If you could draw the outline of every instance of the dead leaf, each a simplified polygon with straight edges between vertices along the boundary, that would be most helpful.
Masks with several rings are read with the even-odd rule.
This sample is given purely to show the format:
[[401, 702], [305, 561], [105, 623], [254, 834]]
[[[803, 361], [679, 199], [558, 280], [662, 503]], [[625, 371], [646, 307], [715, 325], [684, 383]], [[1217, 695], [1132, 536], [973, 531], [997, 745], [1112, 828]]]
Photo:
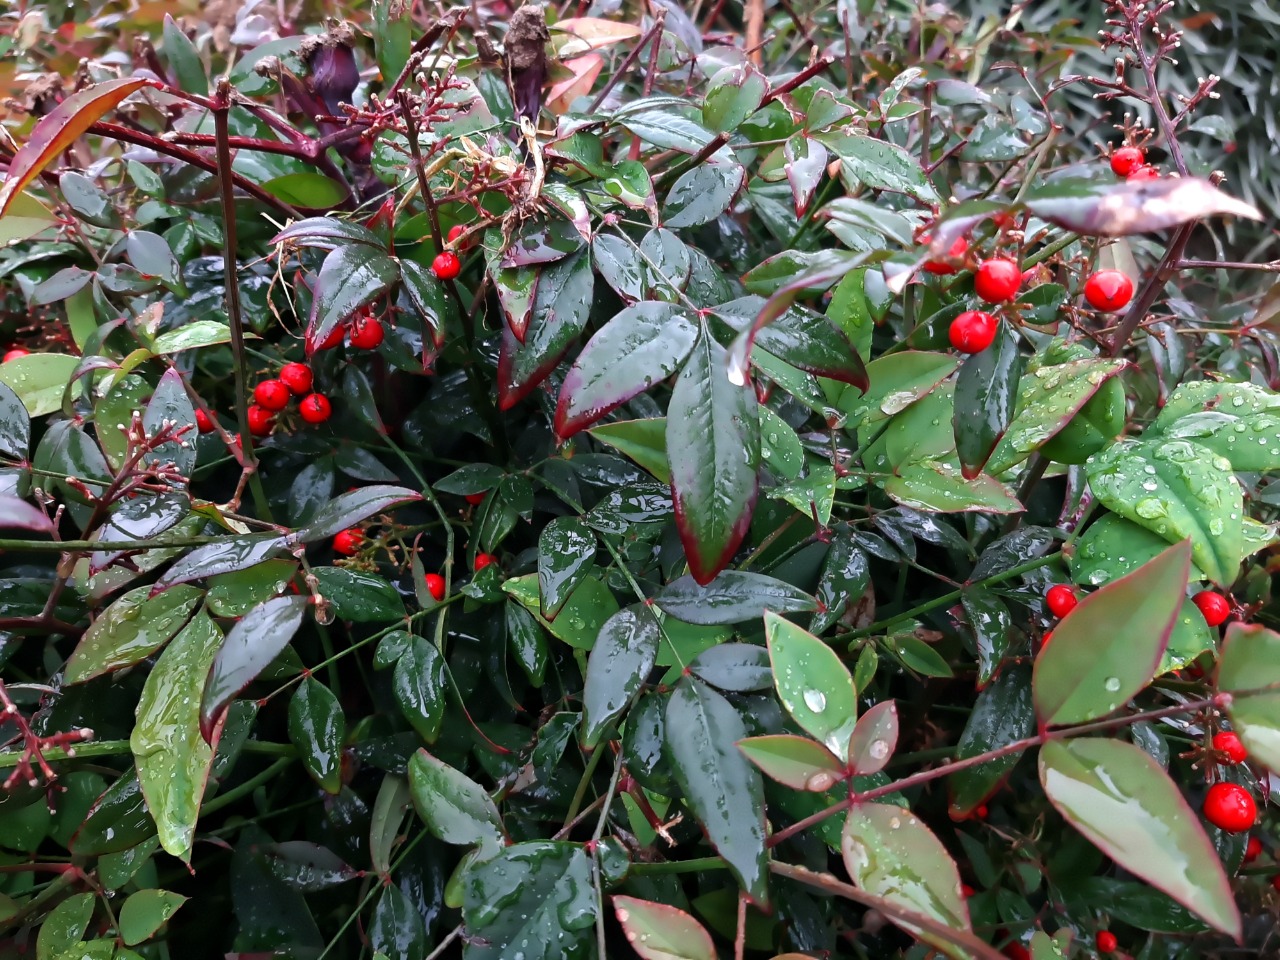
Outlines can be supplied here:
[[552, 34], [552, 44], [558, 56], [562, 58], [578, 56], [587, 52], [640, 36], [641, 31], [638, 26], [589, 17], [562, 19], [549, 28]]

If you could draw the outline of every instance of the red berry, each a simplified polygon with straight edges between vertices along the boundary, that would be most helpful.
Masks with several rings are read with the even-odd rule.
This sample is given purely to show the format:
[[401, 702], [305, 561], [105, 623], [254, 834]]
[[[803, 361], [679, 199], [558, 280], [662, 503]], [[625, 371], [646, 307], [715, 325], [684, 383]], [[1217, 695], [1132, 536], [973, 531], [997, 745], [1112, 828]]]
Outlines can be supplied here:
[[1153, 166], [1145, 164], [1137, 167], [1126, 176], [1126, 180], [1135, 181], [1141, 181], [1158, 179], [1160, 175], [1159, 169]]
[[949, 329], [949, 339], [954, 348], [965, 353], [978, 353], [988, 348], [994, 340], [999, 326], [998, 320], [991, 314], [979, 311], [966, 311], [957, 316], [952, 322]]
[[1085, 283], [1084, 294], [1089, 304], [1097, 310], [1108, 312], [1115, 312], [1124, 308], [1131, 300], [1134, 290], [1133, 281], [1123, 272], [1116, 270], [1103, 270], [1092, 274]]
[[457, 242], [466, 231], [466, 227], [462, 224], [456, 224], [450, 228], [447, 237], [448, 243], [453, 244]]
[[[953, 263], [941, 260], [929, 260], [924, 263], [922, 269], [929, 273], [936, 275], [949, 275], [955, 273], [957, 268]], [[949, 260], [960, 260], [968, 249], [967, 239], [962, 236], [956, 239], [948, 251], [947, 256]], [[924, 234], [920, 239], [922, 244], [929, 244], [929, 237]]]
[[1225, 755], [1229, 764], [1233, 765], [1241, 763], [1248, 757], [1247, 751], [1240, 739], [1233, 731], [1219, 731], [1212, 739], [1212, 748], [1216, 751]]
[[496, 558], [489, 554], [481, 552], [476, 554], [474, 562], [474, 569], [477, 573], [489, 565], [496, 563]]
[[444, 599], [446, 592], [446, 583], [444, 578], [438, 574], [432, 573], [427, 573], [424, 578], [425, 584], [429, 593], [436, 602], [440, 602]]
[[974, 896], [976, 892], [973, 887], [966, 883], [961, 883], [961, 894], [966, 898], [970, 898]]
[[1021, 283], [1022, 274], [1018, 266], [1011, 260], [1003, 258], [994, 258], [982, 262], [979, 266], [975, 278], [975, 291], [980, 298], [989, 303], [1008, 302], [1014, 300]]
[[15, 347], [5, 352], [1, 361], [5, 363], [29, 355], [30, 351], [20, 347]]
[[206, 434], [214, 431], [215, 427], [214, 421], [201, 409], [195, 410], [195, 420], [199, 433]]
[[281, 369], [278, 378], [294, 395], [304, 395], [310, 392], [313, 384], [313, 375], [311, 370], [306, 364], [295, 362], [285, 364]]
[[1280, 891], [1280, 873], [1272, 877], [1271, 884], [1275, 890]]
[[986, 804], [981, 804], [975, 809], [974, 814], [977, 819], [983, 820], [987, 819], [989, 812], [988, 808]]
[[1118, 941], [1114, 934], [1106, 930], [1097, 932], [1096, 942], [1099, 952], [1105, 954], [1115, 952], [1118, 946]]
[[270, 433], [274, 423], [273, 412], [259, 405], [255, 404], [250, 406], [247, 411], [247, 419], [251, 434], [255, 436], [264, 436]]
[[1134, 146], [1122, 146], [1114, 151], [1110, 158], [1110, 167], [1114, 174], [1120, 177], [1127, 177], [1135, 170], [1145, 164], [1145, 152], [1142, 148]]
[[316, 352], [332, 349], [340, 345], [344, 336], [344, 324], [337, 324], [328, 334], [323, 341], [316, 341], [309, 330], [307, 334], [306, 339], [307, 354], [310, 355]]
[[1255, 836], [1249, 838], [1242, 860], [1242, 864], [1249, 864], [1257, 860], [1263, 851], [1263, 846], [1261, 841]]
[[1013, 943], [1006, 946], [1002, 951], [1004, 955], [1012, 960], [1032, 960], [1032, 955], [1028, 949], [1023, 945], [1018, 943]]
[[1230, 613], [1231, 606], [1229, 600], [1220, 594], [1213, 591], [1203, 591], [1193, 596], [1193, 602], [1200, 610], [1209, 626], [1214, 627], [1219, 626], [1226, 621]]
[[464, 499], [473, 506], [481, 504], [485, 499], [487, 494], [484, 492], [478, 492], [464, 495]]
[[381, 322], [375, 317], [368, 315], [360, 315], [353, 321], [350, 332], [349, 341], [352, 347], [369, 350], [375, 349], [383, 341], [384, 331]]
[[1212, 785], [1206, 794], [1202, 808], [1205, 817], [1213, 825], [1229, 833], [1239, 833], [1247, 831], [1255, 825], [1257, 817], [1257, 808], [1254, 799], [1248, 791], [1237, 783], [1219, 782]]
[[288, 388], [280, 379], [270, 379], [260, 382], [254, 389], [254, 400], [260, 406], [270, 411], [281, 411], [289, 404], [290, 392]]
[[311, 424], [319, 424], [328, 420], [331, 414], [331, 404], [325, 395], [318, 393], [312, 393], [305, 397], [299, 404], [299, 411], [303, 420]]
[[450, 280], [455, 278], [461, 273], [461, 263], [456, 253], [445, 251], [440, 253], [434, 258], [431, 269], [433, 274], [440, 280]]
[[1079, 601], [1073, 588], [1064, 584], [1056, 584], [1046, 592], [1046, 602], [1050, 611], [1055, 617], [1060, 618], [1067, 616], [1077, 605]]
[[336, 553], [346, 556], [352, 556], [359, 552], [365, 537], [361, 530], [353, 528], [341, 531], [335, 535], [333, 542], [333, 548]]

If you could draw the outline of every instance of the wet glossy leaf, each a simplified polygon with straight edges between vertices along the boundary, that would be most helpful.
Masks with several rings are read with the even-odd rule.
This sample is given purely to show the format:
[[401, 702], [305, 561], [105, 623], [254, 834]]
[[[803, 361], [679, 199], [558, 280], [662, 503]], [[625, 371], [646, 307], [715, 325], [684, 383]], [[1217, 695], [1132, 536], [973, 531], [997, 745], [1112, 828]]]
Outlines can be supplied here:
[[573, 647], [587, 650], [591, 649], [602, 626], [620, 608], [612, 592], [597, 577], [587, 576], [570, 596], [555, 621], [548, 621], [540, 617], [540, 593], [535, 573], [507, 580], [501, 588], [521, 603], [549, 633]]
[[725, 351], [704, 332], [676, 381], [668, 409], [666, 435], [676, 519], [692, 575], [699, 584], [708, 584], [727, 564], [747, 533], [757, 494], [760, 441], [756, 393], [748, 385], [736, 386], [728, 379]]
[[414, 807], [432, 834], [447, 843], [465, 846], [484, 844], [491, 847], [502, 842], [503, 833], [500, 816], [492, 800], [480, 785], [462, 773], [423, 750], [418, 750], [409, 761], [409, 779]]
[[757, 320], [765, 308], [766, 301], [760, 296], [748, 296], [717, 306], [713, 312], [745, 337], [752, 339], [755, 345], [796, 368], [861, 388], [868, 386], [867, 372], [858, 353], [840, 328], [825, 316], [801, 307], [792, 307], [781, 312], [766, 325], [754, 329]]
[[1223, 214], [1261, 220], [1263, 215], [1253, 206], [1228, 195], [1205, 179], [1188, 177], [1162, 177], [1157, 179], [1110, 184], [1096, 180], [1060, 180], [1035, 187], [1027, 195], [1026, 206], [1035, 215], [1067, 229], [1088, 236], [1121, 236], [1165, 230], [1192, 221]]
[[542, 617], [554, 619], [570, 595], [592, 568], [597, 547], [595, 534], [577, 517], [560, 517], [548, 523], [539, 536], [538, 557], [539, 592]]
[[336, 696], [328, 687], [311, 677], [305, 677], [289, 702], [288, 721], [289, 736], [305, 769], [315, 782], [330, 794], [337, 794], [341, 786], [341, 753], [346, 734], [346, 724], [344, 714]]
[[1166, 893], [1223, 932], [1239, 938], [1242, 921], [1220, 860], [1197, 818], [1168, 774], [1144, 750], [1115, 739], [1075, 739], [1067, 741], [1051, 740], [1040, 749], [1040, 780], [1050, 801], [1073, 826], [1121, 866]]
[[444, 342], [444, 328], [450, 309], [445, 287], [429, 273], [427, 269], [411, 259], [400, 260], [402, 288], [423, 326], [424, 341], [429, 341], [438, 349]]
[[644, 302], [625, 308], [595, 334], [578, 356], [562, 383], [555, 421], [555, 432], [561, 440], [566, 439], [624, 403], [675, 373], [693, 348], [698, 330], [689, 312], [674, 304]]
[[646, 605], [637, 605], [618, 612], [603, 624], [589, 656], [583, 692], [583, 716], [582, 743], [587, 748], [595, 747], [609, 727], [623, 712], [652, 670], [656, 659], [660, 631], [657, 619]]
[[157, 277], [167, 284], [181, 285], [181, 269], [170, 247], [163, 237], [145, 230], [131, 230], [126, 235], [126, 250], [130, 263], [143, 275]]
[[314, 349], [312, 345], [323, 342], [338, 325], [354, 315], [356, 311], [389, 291], [399, 279], [400, 271], [396, 261], [382, 251], [360, 243], [347, 243], [334, 247], [325, 258], [315, 282], [307, 331], [308, 354]]
[[404, 487], [387, 485], [371, 485], [341, 494], [320, 510], [310, 522], [293, 536], [297, 542], [307, 543], [326, 539], [370, 517], [387, 511], [402, 504], [423, 499], [421, 494]]
[[156, 836], [156, 826], [148, 811], [137, 774], [131, 770], [106, 789], [94, 802], [67, 848], [78, 856], [98, 856], [125, 851]]
[[219, 617], [240, 617], [258, 604], [283, 592], [297, 571], [297, 563], [292, 559], [267, 560], [251, 568], [209, 578], [206, 602], [211, 613]]
[[1114, 512], [1174, 543], [1190, 537], [1193, 562], [1205, 576], [1217, 583], [1228, 584], [1235, 579], [1244, 549], [1240, 519], [1243, 513], [1242, 492], [1227, 461], [1193, 442], [1157, 437], [1135, 441], [1123, 441], [1105, 449], [1086, 466], [1090, 487], [1100, 502]]
[[693, 168], [677, 178], [666, 198], [663, 208], [664, 226], [670, 229], [680, 229], [698, 226], [713, 221], [728, 209], [745, 180], [745, 170], [740, 164], [709, 162]]
[[143, 426], [149, 437], [156, 437], [167, 425], [185, 430], [180, 439], [167, 442], [158, 446], [143, 457], [143, 463], [159, 465], [171, 461], [183, 475], [189, 475], [196, 462], [195, 436], [196, 428], [194, 408], [183, 386], [181, 377], [177, 370], [169, 370], [164, 374], [156, 388], [143, 416]]
[[846, 528], [837, 533], [833, 538], [831, 548], [824, 563], [815, 596], [818, 604], [818, 611], [810, 625], [812, 632], [822, 634], [844, 616], [850, 605], [857, 603], [861, 599], [870, 583], [870, 571], [865, 553], [859, 548]]
[[597, 901], [594, 893], [592, 861], [579, 845], [565, 842], [536, 841], [512, 845], [493, 858], [468, 870], [464, 878], [463, 919], [468, 934], [478, 939], [467, 946], [467, 960], [507, 960], [522, 954], [527, 960], [586, 960], [594, 955]]
[[[1030, 668], [1015, 663], [1002, 670], [992, 683], [979, 693], [956, 749], [956, 759], [966, 759], [999, 749], [1035, 733], [1035, 721]], [[1020, 760], [1022, 753], [1012, 753], [957, 772], [948, 777], [952, 816], [958, 819], [968, 816], [995, 791]]]
[[801, 727], [821, 742], [841, 760], [849, 760], [850, 739], [857, 719], [857, 699], [851, 674], [832, 647], [769, 610], [764, 615], [765, 632], [778, 696], [783, 705]]
[[[1068, 559], [1074, 581], [1083, 585], [1098, 586], [1131, 572], [1168, 549], [1169, 541], [1150, 530], [1114, 514], [1106, 514], [1090, 525], [1077, 542], [1075, 551]], [[1193, 563], [1190, 578], [1196, 580], [1205, 579]]]
[[361, 874], [326, 847], [304, 841], [289, 841], [276, 844], [262, 852], [273, 875], [295, 890], [311, 892], [327, 889], [358, 878]]
[[597, 425], [587, 430], [593, 437], [613, 447], [632, 459], [661, 482], [670, 484], [671, 476], [666, 450], [666, 418], [652, 418], [643, 420], [621, 421]]
[[900, 146], [862, 134], [836, 132], [816, 136], [841, 160], [843, 177], [854, 184], [862, 184], [871, 188], [906, 194], [926, 203], [934, 203], [938, 200], [937, 194], [916, 159]]
[[1234, 696], [1226, 706], [1232, 725], [1254, 760], [1274, 769], [1280, 768], [1280, 635], [1261, 626], [1233, 623], [1228, 627], [1219, 663], [1216, 681], [1218, 689]]
[[597, 234], [592, 241], [592, 255], [595, 268], [618, 295], [628, 302], [640, 300], [645, 296], [647, 269], [636, 247], [624, 238], [602, 232]]
[[509, 647], [531, 683], [536, 686], [542, 685], [550, 653], [546, 639], [538, 622], [528, 610], [513, 601], [504, 606], [506, 627]]
[[1013, 416], [1018, 396], [1023, 364], [1018, 338], [1010, 323], [1002, 323], [994, 342], [985, 350], [967, 357], [961, 365], [955, 386], [954, 435], [963, 475], [968, 478], [977, 477], [1008, 427]]
[[157, 594], [174, 586], [194, 580], [248, 569], [284, 551], [287, 543], [286, 538], [279, 536], [253, 536], [245, 535], [227, 539], [196, 548], [177, 561], [156, 583], [151, 589], [153, 594]]
[[699, 681], [686, 676], [679, 681], [666, 706], [665, 728], [680, 731], [680, 736], [665, 738], [664, 746], [687, 805], [701, 824], [715, 849], [724, 858], [748, 895], [756, 904], [768, 903], [765, 844], [763, 783], [758, 775], [735, 745], [746, 736], [746, 728], [739, 714], [726, 699]]
[[744, 755], [765, 774], [779, 783], [797, 790], [825, 792], [848, 774], [844, 764], [822, 745], [806, 738], [792, 735], [767, 735], [740, 740], [737, 745]]
[[290, 241], [295, 245], [331, 250], [348, 243], [362, 244], [376, 248], [385, 248], [383, 242], [377, 235], [363, 225], [334, 217], [309, 217], [291, 224], [273, 238], [272, 245]]
[[1182, 383], [1174, 389], [1166, 403], [1148, 429], [1149, 434], [1163, 433], [1185, 417], [1208, 411], [1221, 411], [1237, 417], [1249, 417], [1262, 413], [1280, 411], [1280, 395], [1259, 385], [1247, 382], [1225, 382], [1202, 380]]
[[897, 475], [882, 483], [883, 490], [899, 504], [928, 512], [949, 513], [976, 511], [1001, 514], [1018, 513], [1024, 508], [1005, 486], [993, 477], [982, 475], [967, 481], [958, 470], [942, 463], [924, 462], [903, 466]]
[[14, 200], [37, 176], [95, 123], [131, 94], [149, 84], [144, 77], [129, 77], [95, 84], [70, 95], [37, 121], [29, 136], [10, 161], [6, 178], [0, 188], [0, 217], [5, 214]]
[[695, 676], [720, 689], [733, 692], [744, 692], [769, 689], [773, 686], [773, 675], [767, 648], [749, 643], [721, 643], [702, 652], [688, 667]]
[[36, 939], [36, 960], [56, 960], [66, 950], [82, 938], [92, 917], [95, 904], [95, 895], [92, 891], [71, 895], [57, 904], [45, 918]]
[[158, 336], [152, 345], [153, 352], [158, 356], [167, 356], [188, 350], [230, 342], [231, 337], [230, 329], [226, 324], [211, 320], [196, 320], [177, 329], [168, 331]]
[[403, 838], [402, 829], [405, 818], [412, 805], [411, 792], [407, 778], [389, 773], [383, 780], [374, 803], [371, 817], [369, 842], [370, 860], [374, 870], [380, 877], [386, 877], [390, 874], [391, 854], [398, 841]]
[[717, 954], [711, 938], [704, 928], [689, 914], [673, 906], [641, 900], [626, 896], [614, 896], [612, 900], [616, 916], [630, 945], [643, 960], [716, 960]]
[[318, 567], [313, 569], [320, 594], [331, 603], [336, 618], [357, 622], [381, 622], [400, 619], [405, 615], [403, 599], [393, 586], [380, 576], [338, 567]]
[[383, 954], [390, 960], [416, 960], [427, 952], [428, 946], [426, 932], [420, 914], [398, 886], [391, 884], [385, 886], [370, 922], [368, 934], [370, 943], [373, 949]]
[[140, 587], [122, 594], [96, 619], [83, 636], [68, 661], [65, 675], [67, 683], [80, 683], [107, 672], [137, 663], [167, 643], [187, 622], [202, 596], [202, 591], [187, 584], [153, 597], [149, 586]]
[[1264, 472], [1280, 469], [1280, 413], [1262, 412], [1239, 417], [1225, 411], [1215, 410], [1185, 416], [1172, 424], [1162, 432], [1163, 436], [1190, 440], [1228, 461], [1234, 471]]
[[790, 186], [797, 216], [804, 216], [826, 171], [828, 156], [826, 148], [815, 140], [801, 135], [795, 135], [788, 139], [784, 146], [786, 176]]
[[1167, 895], [1140, 882], [1126, 881], [1104, 876], [1088, 877], [1080, 886], [1087, 908], [1107, 914], [1139, 929], [1172, 934], [1200, 933], [1210, 930], [1208, 926]]
[[31, 417], [43, 416], [60, 409], [64, 392], [79, 363], [79, 358], [53, 353], [33, 353], [0, 364], [0, 383], [12, 390], [25, 408], [27, 415]]
[[873, 423], [901, 412], [930, 392], [957, 367], [959, 361], [945, 354], [911, 351], [903, 351], [880, 357], [867, 364], [867, 375], [871, 385], [865, 394], [853, 387], [847, 387], [841, 393], [836, 405], [851, 418], [851, 426]]
[[882, 770], [892, 756], [897, 746], [899, 726], [896, 704], [891, 700], [878, 703], [869, 709], [858, 721], [851, 738], [848, 749], [848, 760], [855, 773], [860, 776], [869, 776]]
[[702, 110], [702, 118], [708, 127], [717, 132], [732, 132], [758, 109], [769, 87], [768, 81], [755, 66], [749, 63], [726, 66], [712, 76]]
[[185, 92], [204, 96], [209, 93], [207, 72], [196, 47], [168, 13], [164, 17], [162, 51], [173, 74], [177, 87]]
[[732, 624], [756, 619], [767, 610], [782, 613], [804, 612], [814, 609], [814, 600], [798, 588], [777, 579], [753, 572], [728, 570], [722, 573], [708, 584], [700, 585], [690, 576], [681, 577], [660, 590], [653, 598], [655, 604], [666, 613], [688, 623], [703, 625]]
[[170, 643], [155, 664], [144, 685], [136, 710], [137, 722], [129, 738], [142, 790], [165, 852], [182, 860], [189, 860], [198, 816], [213, 758], [213, 748], [202, 728], [200, 705], [211, 666], [218, 657], [223, 638], [220, 630], [203, 610]]
[[15, 460], [24, 460], [28, 453], [30, 442], [30, 425], [28, 413], [19, 396], [8, 384], [0, 382], [0, 457]]
[[301, 625], [303, 617], [310, 604], [310, 597], [290, 596], [267, 600], [253, 609], [232, 627], [213, 661], [200, 701], [200, 726], [206, 740], [228, 703], [266, 668], [289, 643]]
[[1052, 642], [1046, 645], [1036, 659], [1033, 683], [1037, 715], [1043, 724], [1056, 725], [1086, 722], [1111, 713], [1148, 684], [1157, 670], [1184, 598], [1190, 563], [1190, 544], [1185, 542], [1170, 548], [1133, 573], [1112, 582], [1085, 597], [1054, 630]]
[[119, 929], [121, 938], [126, 945], [135, 945], [150, 939], [177, 911], [189, 899], [185, 896], [161, 889], [143, 889], [133, 893], [126, 899], [119, 912]]
[[444, 659], [435, 645], [426, 639], [415, 635], [401, 657], [397, 660], [393, 677], [393, 691], [404, 717], [426, 742], [433, 743], [439, 733], [446, 707], [446, 667]]
[[712, 140], [715, 135], [698, 122], [687, 118], [671, 110], [640, 110], [623, 116], [618, 119], [626, 128], [646, 142], [663, 149], [670, 149], [689, 154], [695, 154]]
[[966, 618], [973, 631], [979, 657], [979, 686], [986, 685], [999, 668], [1009, 645], [1009, 632], [1012, 627], [1012, 617], [1006, 604], [994, 594], [981, 587], [966, 587], [962, 593], [961, 599]]
[[[907, 809], [883, 803], [860, 803], [849, 810], [843, 831], [841, 849], [844, 862], [855, 885], [894, 904], [935, 919], [954, 929], [971, 931], [968, 907], [961, 893], [960, 879], [955, 863], [935, 835]], [[898, 924], [915, 936], [945, 952], [952, 953], [946, 941], [904, 923]]]

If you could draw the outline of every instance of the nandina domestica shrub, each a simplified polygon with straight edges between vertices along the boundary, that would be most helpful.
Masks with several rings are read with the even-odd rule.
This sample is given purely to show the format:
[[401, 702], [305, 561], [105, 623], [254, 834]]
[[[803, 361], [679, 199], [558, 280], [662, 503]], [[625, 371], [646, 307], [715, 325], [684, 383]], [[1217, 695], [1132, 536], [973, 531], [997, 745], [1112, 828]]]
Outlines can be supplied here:
[[1223, 142], [1213, 97], [1232, 76], [1187, 80], [1174, 54], [1197, 27], [1170, 4], [1107, 2], [1099, 40], [1037, 8], [997, 20], [959, 7], [788, 3], [436, 7], [379, 2], [215, 8], [21, 4], [0, 23], [0, 241], [0, 781], [0, 950], [4, 957], [593, 958], [1227, 957], [1273, 951], [1280, 654], [1272, 587], [1280, 468], [1276, 264], [1254, 262], [1237, 240], [1260, 213], [1216, 172]]

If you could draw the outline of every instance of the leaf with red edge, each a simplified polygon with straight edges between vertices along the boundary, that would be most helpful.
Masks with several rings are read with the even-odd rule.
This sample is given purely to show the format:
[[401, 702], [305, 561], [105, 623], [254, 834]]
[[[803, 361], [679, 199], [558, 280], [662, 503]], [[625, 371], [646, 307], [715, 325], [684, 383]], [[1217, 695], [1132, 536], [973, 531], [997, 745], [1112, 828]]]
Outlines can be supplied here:
[[858, 776], [867, 776], [878, 772], [885, 767], [896, 748], [899, 732], [899, 724], [895, 701], [889, 700], [874, 705], [859, 718], [852, 735], [849, 747], [849, 762]]
[[555, 433], [562, 441], [595, 422], [609, 412], [675, 372], [688, 355], [697, 339], [698, 329], [688, 310], [672, 304], [647, 301], [625, 308], [596, 333], [583, 349], [566, 375], [561, 388], [555, 419]]
[[594, 278], [586, 251], [580, 251], [540, 269], [528, 325], [521, 343], [507, 325], [504, 330], [498, 365], [498, 392], [500, 409], [507, 410], [516, 405], [549, 375], [585, 327], [591, 310]]
[[1037, 716], [1043, 726], [1083, 723], [1111, 713], [1150, 683], [1157, 670], [1180, 611], [1190, 572], [1191, 545], [1189, 539], [1169, 548], [1131, 574], [1111, 582], [1086, 597], [1054, 628], [1052, 641], [1043, 647], [1034, 664], [1033, 693]]
[[779, 783], [797, 790], [824, 792], [845, 777], [847, 772], [843, 764], [828, 750], [819, 743], [804, 737], [783, 734], [754, 737], [741, 740], [737, 744], [742, 753], [765, 774]]
[[767, 326], [755, 327], [755, 320], [767, 302], [762, 297], [752, 295], [715, 307], [713, 313], [741, 334], [731, 351], [743, 337], [752, 337], [755, 345], [787, 363], [804, 371], [852, 385], [865, 392], [869, 385], [867, 369], [846, 333], [829, 318], [803, 307], [789, 307], [778, 314]]
[[617, 895], [612, 898], [616, 916], [630, 945], [643, 960], [716, 960], [717, 954], [711, 937], [698, 921], [685, 911], [665, 904], [646, 901], [626, 896]]
[[552, 83], [548, 95], [547, 106], [553, 113], [560, 114], [567, 113], [576, 98], [586, 95], [590, 92], [604, 65], [604, 58], [595, 52], [562, 61], [561, 67], [571, 72], [569, 77]]
[[708, 584], [729, 561], [747, 533], [757, 495], [760, 454], [760, 429], [756, 394], [750, 386], [737, 386], [729, 381], [725, 351], [704, 329], [678, 378], [669, 403], [666, 434], [676, 520], [692, 576], [699, 584]]
[[17, 497], [0, 494], [0, 528], [14, 528], [43, 533], [51, 533], [55, 526], [46, 514], [31, 504]]
[[359, 310], [390, 290], [400, 278], [399, 264], [383, 251], [357, 242], [335, 247], [325, 256], [315, 283], [306, 340], [308, 354], [314, 352], [314, 345], [323, 343], [333, 330]]
[[1205, 178], [1183, 177], [1113, 183], [1084, 179], [1061, 180], [1044, 184], [1030, 191], [1025, 205], [1035, 215], [1074, 232], [1089, 236], [1122, 236], [1164, 230], [1209, 216], [1228, 214], [1258, 220], [1263, 218], [1258, 208], [1225, 193]]
[[36, 123], [27, 141], [17, 152], [9, 163], [8, 174], [0, 189], [0, 217], [5, 214], [14, 200], [29, 183], [94, 124], [128, 96], [145, 86], [152, 85], [152, 81], [140, 76], [107, 81], [94, 85], [69, 96]]

